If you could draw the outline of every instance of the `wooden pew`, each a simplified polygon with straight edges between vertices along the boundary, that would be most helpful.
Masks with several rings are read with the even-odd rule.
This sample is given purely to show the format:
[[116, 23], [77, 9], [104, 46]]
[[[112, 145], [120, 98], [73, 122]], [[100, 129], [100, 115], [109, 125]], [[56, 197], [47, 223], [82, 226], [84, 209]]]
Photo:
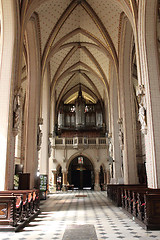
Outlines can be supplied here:
[[16, 199], [17, 197], [15, 196], [8, 195], [4, 196], [0, 196], [0, 225], [5, 225], [2, 227], [6, 228], [6, 226], [10, 226], [11, 230], [15, 225], [16, 224], [15, 222], [16, 217], [15, 215], [16, 203]]
[[[24, 225], [32, 218], [39, 213], [39, 190], [35, 189], [33, 190], [12, 190], [0, 191], [0, 196], [3, 201], [3, 205], [7, 207], [7, 212], [12, 212], [13, 214], [9, 215], [12, 219], [13, 224], [10, 224], [10, 223], [6, 221], [10, 226], [15, 227], [15, 230], [18, 226], [22, 226]], [[3, 217], [1, 218], [0, 216], [0, 229], [4, 224]], [[12, 199], [12, 196], [15, 202], [16, 203], [8, 204], [8, 199]], [[3, 214], [3, 212], [1, 209], [1, 214]], [[11, 211], [10, 211], [10, 207], [13, 210]], [[2, 204], [0, 204], [1, 205], [2, 207]], [[5, 202], [6, 200], [6, 204]]]
[[108, 184], [107, 187], [107, 195], [118, 207], [123, 206], [123, 208], [126, 204], [127, 197], [126, 196], [124, 192], [121, 191], [124, 191], [124, 188], [129, 187], [129, 188], [133, 188], [137, 187], [138, 189], [139, 187], [142, 188], [146, 187], [143, 185], [138, 185], [140, 184], [135, 185], [131, 184], [127, 185], [121, 184]]
[[[112, 189], [109, 189], [109, 192], [108, 197], [111, 197], [112, 200], [115, 201], [115, 191], [117, 195], [118, 193], [119, 195], [119, 190], [114, 191], [116, 190], [114, 189], [121, 189], [121, 203], [122, 209], [123, 209], [131, 216], [135, 218], [135, 220], [147, 229], [160, 229], [160, 189], [152, 189], [142, 185], [119, 185], [119, 188], [116, 184]], [[112, 188], [112, 186], [108, 187]], [[116, 204], [117, 206], [117, 202], [115, 202]]]
[[116, 205], [117, 206], [119, 207], [122, 206], [121, 191], [121, 187], [125, 185], [124, 184], [118, 185], [120, 184], [114, 185], [116, 184], [108, 184], [107, 187], [107, 195]]

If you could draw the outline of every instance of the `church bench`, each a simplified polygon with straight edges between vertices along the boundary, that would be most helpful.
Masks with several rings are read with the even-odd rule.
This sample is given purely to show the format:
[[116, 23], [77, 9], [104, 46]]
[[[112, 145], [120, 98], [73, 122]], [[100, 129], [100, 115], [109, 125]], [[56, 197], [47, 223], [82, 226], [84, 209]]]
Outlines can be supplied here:
[[[0, 197], [3, 201], [3, 203], [7, 208], [8, 210], [6, 211], [10, 212], [10, 208], [12, 207], [12, 216], [13, 224], [9, 224], [9, 222], [7, 223], [11, 226], [15, 227], [22, 225], [30, 220], [33, 216], [38, 214], [39, 212], [39, 190], [7, 190], [3, 191], [0, 191]], [[9, 205], [7, 201], [7, 205], [5, 202], [7, 198], [11, 198], [12, 200], [12, 196], [15, 200], [15, 203], [11, 202], [13, 203]], [[1, 221], [1, 216], [0, 218], [0, 226], [4, 225], [4, 221]], [[0, 228], [1, 230], [1, 226]]]
[[15, 196], [7, 195], [3, 195], [5, 196], [0, 196], [0, 225], [4, 225], [4, 229], [7, 225], [8, 226], [14, 227], [16, 224], [16, 216], [15, 212], [16, 208], [16, 201], [17, 197]]
[[121, 188], [124, 184], [117, 185], [115, 184], [108, 184], [107, 187], [107, 195], [118, 207], [121, 206], [122, 203], [121, 198]]
[[119, 206], [125, 205], [125, 203], [126, 199], [124, 198], [125, 194], [122, 198], [122, 189], [126, 188], [124, 187], [136, 188], [134, 187], [139, 188], [144, 188], [144, 185], [143, 185], [136, 184], [138, 185], [133, 184], [135, 185], [131, 184], [127, 185], [121, 184], [108, 184], [107, 187], [107, 196], [117, 205], [115, 206], [121, 207]]
[[[122, 208], [126, 210], [130, 215], [131, 213], [133, 217], [141, 223], [144, 224], [145, 228], [150, 229], [160, 229], [160, 211], [158, 212], [158, 208], [160, 209], [160, 189], [154, 189], [142, 187], [133, 187], [125, 186], [121, 188], [122, 197]], [[151, 221], [153, 220], [153, 216], [151, 216], [151, 211], [147, 210], [151, 208], [151, 207], [154, 208], [154, 211], [156, 214], [157, 221]], [[154, 195], [154, 203], [151, 197], [151, 196]], [[155, 206], [157, 207], [155, 209], [154, 205]], [[124, 198], [125, 200], [124, 202], [123, 200]]]
[[0, 195], [8, 194], [15, 195], [22, 194], [23, 196], [23, 209], [26, 213], [28, 217], [30, 215], [39, 209], [39, 190], [37, 189], [33, 189], [35, 190], [10, 190], [0, 191]]
[[[154, 189], [148, 188], [143, 185], [110, 185], [108, 190], [109, 194], [108, 195], [111, 199], [117, 206], [121, 206], [125, 211], [129, 215], [144, 227], [148, 229], [160, 229], [160, 189]], [[117, 201], [117, 199], [121, 199], [121, 203], [120, 205], [120, 200]], [[115, 196], [115, 194], [117, 194], [120, 196]], [[109, 189], [113, 187], [113, 189]]]

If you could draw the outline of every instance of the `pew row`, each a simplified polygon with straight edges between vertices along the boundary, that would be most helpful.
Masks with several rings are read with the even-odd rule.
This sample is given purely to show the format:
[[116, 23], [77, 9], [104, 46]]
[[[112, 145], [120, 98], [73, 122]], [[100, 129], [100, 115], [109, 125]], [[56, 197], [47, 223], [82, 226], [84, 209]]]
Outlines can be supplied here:
[[0, 231], [17, 231], [22, 228], [36, 216], [40, 213], [39, 206], [39, 190], [7, 190], [5, 191], [0, 191]]
[[107, 195], [118, 207], [122, 207], [122, 208], [125, 212], [142, 226], [146, 229], [156, 230], [160, 230], [160, 189], [150, 189], [143, 185], [111, 185], [111, 184], [107, 186]]

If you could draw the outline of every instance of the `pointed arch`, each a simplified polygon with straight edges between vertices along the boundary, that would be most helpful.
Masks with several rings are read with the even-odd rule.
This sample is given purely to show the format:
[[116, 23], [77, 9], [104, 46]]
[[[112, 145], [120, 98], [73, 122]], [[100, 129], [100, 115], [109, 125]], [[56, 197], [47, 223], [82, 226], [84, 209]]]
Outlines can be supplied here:
[[47, 57], [49, 53], [51, 47], [57, 35], [60, 30], [60, 29], [65, 22], [66, 20], [76, 7], [79, 3], [78, 1], [72, 1], [70, 4], [63, 13], [60, 17], [59, 19], [52, 30], [44, 48], [42, 59], [42, 73], [44, 72], [44, 68]]
[[111, 38], [107, 30], [100, 19], [97, 15], [93, 9], [88, 3], [87, 1], [82, 1], [82, 4], [81, 4], [86, 11], [91, 17], [93, 21], [94, 21], [96, 26], [97, 26], [101, 33], [104, 39], [110, 50], [110, 52], [113, 57], [115, 64], [116, 65], [118, 65], [118, 57], [116, 51], [116, 50], [113, 43]]
[[[93, 69], [86, 64], [82, 62], [78, 61], [80, 62], [78, 62], [74, 64], [63, 72], [56, 81], [56, 82], [53, 83], [51, 91], [53, 94], [53, 90], [56, 84], [57, 83], [62, 79], [68, 75], [73, 73], [76, 72], [77, 72], [77, 70], [73, 71], [74, 68], [78, 66], [82, 66], [87, 69], [90, 73], [94, 75], [97, 79], [102, 81], [104, 85], [105, 87], [105, 85], [102, 79], [102, 76], [98, 75]], [[84, 71], [83, 69], [82, 71]]]
[[65, 65], [72, 56], [77, 50], [78, 48], [78, 44], [72, 48], [64, 58], [58, 68], [52, 80], [51, 85], [51, 90], [55, 81], [56, 83], [56, 81], [58, 78], [58, 76], [64, 67]]
[[[45, 64], [44, 62], [44, 67], [42, 64], [42, 69], [45, 69], [46, 64], [47, 64], [53, 55], [65, 47], [66, 45], [63, 46], [62, 44], [73, 37], [74, 36], [80, 33], [81, 34], [87, 37], [93, 41], [94, 41], [97, 46], [96, 48], [100, 47], [99, 48], [99, 50], [101, 50], [110, 60], [114, 62], [113, 58], [107, 47], [95, 36], [89, 32], [84, 29], [80, 28], [78, 28], [70, 32], [64, 36], [51, 48], [46, 60]], [[118, 61], [116, 66], [115, 64], [116, 71], [118, 72]], [[44, 73], [42, 71], [42, 77]]]
[[[79, 70], [77, 70], [69, 79], [65, 85], [60, 93], [60, 94], [57, 101], [56, 112], [59, 107], [59, 103], [60, 104], [62, 98], [63, 98], [65, 91], [70, 83], [70, 82], [74, 80], [75, 77], [79, 74]], [[90, 85], [92, 85], [93, 88], [96, 94], [96, 96], [99, 100], [102, 106], [102, 99], [100, 95], [98, 90], [91, 80], [86, 74], [81, 71], [80, 73], [86, 78]]]

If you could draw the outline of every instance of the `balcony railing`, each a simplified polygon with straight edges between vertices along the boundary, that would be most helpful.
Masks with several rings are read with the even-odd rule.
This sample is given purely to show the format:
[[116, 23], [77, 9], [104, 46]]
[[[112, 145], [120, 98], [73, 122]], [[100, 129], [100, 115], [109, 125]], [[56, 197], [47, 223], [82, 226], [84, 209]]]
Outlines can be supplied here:
[[60, 146], [69, 146], [74, 148], [78, 148], [80, 146], [84, 146], [88, 147], [92, 145], [93, 147], [93, 145], [98, 146], [96, 145], [104, 146], [108, 146], [108, 138], [102, 138], [104, 137], [99, 138], [95, 138], [79, 137], [74, 137], [72, 138], [54, 138], [53, 141], [53, 146], [57, 147]]

